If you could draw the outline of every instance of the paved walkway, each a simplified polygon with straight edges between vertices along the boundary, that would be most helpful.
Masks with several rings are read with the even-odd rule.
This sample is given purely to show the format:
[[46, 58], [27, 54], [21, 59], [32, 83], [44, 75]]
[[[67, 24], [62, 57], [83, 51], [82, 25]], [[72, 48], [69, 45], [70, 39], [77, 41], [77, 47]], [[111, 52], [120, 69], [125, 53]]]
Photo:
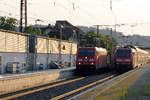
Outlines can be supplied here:
[[144, 67], [139, 70], [142, 70], [137, 73], [120, 82], [116, 85], [105, 91], [100, 95], [93, 99], [94, 100], [150, 100], [150, 64], [147, 64], [143, 66]]
[[[101, 84], [80, 94], [79, 95], [74, 97], [73, 100], [77, 100], [75, 99], [82, 100], [150, 100], [150, 64], [145, 64], [143, 67], [138, 69], [134, 71], [135, 70], [130, 71], [133, 72], [128, 74], [127, 73], [122, 75], [122, 76], [123, 77], [119, 76], [111, 80], [104, 82], [104, 84]], [[126, 76], [127, 74], [127, 78]]]
[[123, 99], [126, 100], [150, 100], [150, 64], [146, 64], [148, 65], [145, 65], [143, 71], [144, 69], [144, 72], [131, 86], [127, 91], [126, 95], [121, 99], [125, 98]]
[[9, 78], [13, 78], [25, 76], [32, 75], [45, 73], [56, 72], [67, 71], [68, 69], [68, 71], [76, 68], [74, 67], [69, 67], [71, 68], [59, 69], [49, 69], [45, 70], [33, 71], [29, 71], [24, 73], [16, 74], [4, 74], [0, 75], [0, 79]]

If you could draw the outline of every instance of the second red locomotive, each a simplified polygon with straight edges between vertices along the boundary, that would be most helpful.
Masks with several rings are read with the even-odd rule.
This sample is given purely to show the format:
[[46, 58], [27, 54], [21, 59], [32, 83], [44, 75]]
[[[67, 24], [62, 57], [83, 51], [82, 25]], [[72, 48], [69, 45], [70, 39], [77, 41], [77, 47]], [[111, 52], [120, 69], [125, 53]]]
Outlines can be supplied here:
[[120, 72], [127, 70], [132, 69], [136, 67], [139, 67], [144, 64], [149, 62], [149, 53], [145, 51], [135, 47], [131, 46], [125, 46], [127, 47], [123, 47], [116, 49], [116, 50], [114, 54], [115, 66], [117, 71]]

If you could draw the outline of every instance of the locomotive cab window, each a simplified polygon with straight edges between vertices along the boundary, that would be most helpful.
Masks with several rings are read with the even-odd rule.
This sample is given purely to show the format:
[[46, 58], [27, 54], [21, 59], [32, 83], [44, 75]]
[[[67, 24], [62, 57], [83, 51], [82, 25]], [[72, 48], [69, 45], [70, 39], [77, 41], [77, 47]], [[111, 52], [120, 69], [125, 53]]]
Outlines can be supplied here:
[[94, 56], [95, 52], [94, 50], [90, 50], [86, 49], [87, 50], [83, 49], [85, 50], [79, 50], [78, 55], [81, 56]]
[[131, 50], [124, 50], [118, 49], [116, 55], [122, 57], [132, 56], [131, 55]]

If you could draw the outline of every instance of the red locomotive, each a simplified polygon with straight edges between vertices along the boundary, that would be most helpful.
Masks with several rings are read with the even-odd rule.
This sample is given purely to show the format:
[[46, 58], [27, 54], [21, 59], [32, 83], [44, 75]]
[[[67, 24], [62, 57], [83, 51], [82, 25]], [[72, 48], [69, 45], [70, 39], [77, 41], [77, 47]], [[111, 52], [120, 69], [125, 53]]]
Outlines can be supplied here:
[[89, 72], [95, 72], [97, 68], [98, 69], [107, 67], [107, 53], [106, 49], [95, 47], [81, 47], [79, 48], [78, 49], [76, 57], [76, 71], [79, 73], [83, 73], [88, 71]]
[[120, 72], [127, 70], [132, 69], [136, 67], [139, 67], [144, 64], [149, 62], [149, 53], [145, 51], [135, 47], [131, 46], [128, 46], [124, 47], [116, 49], [116, 50], [114, 54], [115, 66], [117, 71]]

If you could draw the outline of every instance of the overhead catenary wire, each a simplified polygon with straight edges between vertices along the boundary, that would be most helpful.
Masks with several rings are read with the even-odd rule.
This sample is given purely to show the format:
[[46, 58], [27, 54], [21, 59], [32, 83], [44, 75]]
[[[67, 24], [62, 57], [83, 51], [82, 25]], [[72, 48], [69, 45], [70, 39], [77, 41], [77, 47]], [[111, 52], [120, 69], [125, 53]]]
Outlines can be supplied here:
[[[2, 10], [0, 10], [0, 12], [4, 13], [9, 14], [9, 17], [14, 17], [14, 16], [19, 18], [21, 16], [18, 14], [12, 13]], [[37, 17], [28, 17], [28, 19], [32, 19], [33, 20], [37, 19]], [[44, 20], [44, 23], [48, 22], [47, 23], [49, 22], [45, 20]], [[31, 24], [33, 23], [28, 23]], [[38, 16], [38, 18], [39, 18], [39, 17]]]
[[[8, 8], [10, 6], [13, 8], [8, 12], [9, 11], [0, 10], [0, 12], [5, 13], [9, 15], [9, 17], [16, 17], [18, 20], [20, 16], [18, 13], [20, 12], [19, 9], [16, 8], [8, 4], [7, 3]], [[49, 21], [42, 18], [33, 12], [31, 13], [28, 12], [29, 15], [35, 16], [37, 17], [34, 17], [28, 16], [28, 19], [35, 20], [39, 18], [43, 20], [43, 23], [47, 23], [48, 25]], [[17, 12], [12, 11], [13, 9]], [[31, 24], [33, 23], [28, 23]]]
[[[74, 3], [74, 7], [75, 7], [75, 9], [79, 9], [80, 12], [84, 13], [85, 15], [87, 15], [89, 18], [92, 18], [92, 21], [94, 20], [97, 23], [98, 20], [99, 20], [99, 18], [97, 18], [98, 16], [97, 15], [94, 15], [88, 12], [87, 10], [82, 8], [81, 5], [77, 5], [77, 3], [76, 0], [74, 0], [75, 1], [75, 3], [74, 2], [72, 2], [70, 0], [67, 0], [71, 4]], [[100, 6], [98, 6], [101, 9], [101, 8], [108, 8], [109, 7], [109, 9], [106, 9], [107, 10], [107, 13], [111, 13], [112, 11], [110, 11], [110, 5], [113, 5], [109, 3], [109, 6], [107, 7], [107, 5], [103, 5], [103, 3], [98, 3]], [[105, 22], [102, 22], [101, 24]], [[96, 1], [99, 1], [99, 0]], [[116, 19], [115, 22], [116, 22]], [[112, 1], [112, 0], [111, 0]], [[103, 20], [102, 20], [103, 21]]]
[[[8, 8], [8, 7], [11, 7], [10, 11], [5, 11], [4, 10], [2, 11], [1, 9], [0, 12], [4, 13], [9, 15], [9, 17], [14, 17], [16, 18], [19, 19], [20, 15], [19, 15], [20, 9], [19, 7], [18, 8], [16, 6], [12, 6], [11, 4], [7, 3], [6, 2], [4, 3], [4, 2], [1, 2], [0, 5], [2, 5]], [[31, 13], [28, 12], [29, 15], [36, 16], [36, 17], [31, 17], [31, 16], [28, 16], [28, 19], [32, 19], [33, 20], [33, 19], [36, 20], [36, 19], [40, 18], [40, 19], [44, 20], [44, 23], [49, 23], [49, 21], [48, 20], [46, 20], [40, 17], [40, 16], [38, 16], [35, 14], [33, 12]], [[30, 4], [31, 5], [31, 3]], [[38, 17], [36, 18], [36, 17]], [[19, 5], [18, 5], [19, 6]], [[7, 15], [6, 15], [7, 16]], [[30, 24], [31, 24], [31, 23]]]
[[88, 15], [88, 16], [93, 18], [93, 16], [83, 9], [77, 5], [73, 2], [69, 1], [71, 0], [66, 0], [71, 4], [72, 4], [72, 5], [74, 9], [73, 10], [76, 8], [80, 9], [84, 14]]
[[[18, 8], [15, 6], [13, 6], [7, 3], [0, 2], [0, 5], [4, 5], [8, 7], [11, 7], [11, 10], [9, 11], [14, 10], [16, 10], [14, 11], [20, 12], [20, 8]], [[33, 12], [31, 13], [28, 12], [28, 13], [38, 17], [40, 16], [35, 15]], [[33, 17], [29, 17], [32, 18], [33, 20]], [[19, 6], [19, 5], [18, 4], [18, 6]], [[12, 12], [10, 12], [10, 13], [11, 13]], [[13, 13], [14, 13], [14, 12], [13, 11]], [[16, 14], [15, 13], [15, 15], [16, 15]]]
[[[69, 0], [67, 0], [71, 3], [73, 11], [75, 11], [77, 9], [79, 9], [79, 12], [81, 12], [90, 18], [94, 19], [91, 21], [91, 20], [88, 22], [93, 23], [93, 20], [97, 21], [96, 22], [98, 21], [94, 18], [96, 17], [92, 15], [88, 12], [82, 8], [78, 6], [77, 5], [76, 3], [78, 2], [75, 0], [77, 2], [72, 2]], [[73, 17], [73, 12], [71, 12], [71, 10], [66, 7], [61, 3], [59, 2], [58, 1], [59, 0], [55, 0], [54, 2], [54, 6], [55, 6], [57, 1], [57, 4], [59, 3], [59, 5], [69, 13], [69, 16], [67, 16], [68, 18], [68, 20], [72, 18], [70, 17]], [[15, 7], [14, 7], [10, 6], [17, 11], [18, 13], [19, 11], [19, 9]], [[10, 5], [11, 4], [5, 3], [3, 3], [9, 7]], [[33, 15], [35, 16], [35, 14], [33, 12], [28, 14]], [[43, 20], [44, 19], [40, 17], [36, 15], [36, 16], [37, 17]], [[84, 17], [83, 19], [85, 20]], [[32, 6], [32, 3], [31, 4]], [[78, 11], [76, 11], [76, 12], [77, 12]], [[32, 19], [33, 19], [33, 18], [32, 17]], [[88, 21], [88, 20], [87, 19], [87, 21]], [[48, 21], [47, 20], [47, 22], [48, 22]]]
[[[87, 16], [91, 19], [93, 19], [89, 21], [91, 22], [89, 23], [93, 24], [93, 20], [96, 22], [97, 22], [96, 17], [93, 15], [89, 13], [89, 12], [77, 5], [77, 2], [71, 2], [70, 0], [66, 0], [70, 3], [71, 6], [72, 4], [73, 10], [74, 12], [78, 12], [77, 11], [81, 12]], [[76, 9], [76, 10], [75, 11], [75, 9]], [[85, 20], [85, 19], [84, 18], [84, 20]], [[82, 19], [82, 21], [83, 21], [83, 20]]]
[[[70, 19], [75, 18], [79, 16], [74, 17], [76, 16], [75, 15], [74, 12], [73, 12], [66, 7], [61, 3], [58, 1], [56, 3], [56, 0], [54, 1], [55, 3], [55, 8], [57, 4], [61, 7], [69, 14], [68, 19], [68, 20], [72, 20]], [[86, 24], [87, 22], [88, 21], [89, 23], [89, 20], [88, 20], [84, 18], [81, 20], [84, 21]], [[70, 2], [71, 4], [73, 3], [71, 2]], [[75, 7], [75, 6], [74, 5], [74, 7]], [[86, 20], [86, 21], [85, 22], [85, 20]]]

